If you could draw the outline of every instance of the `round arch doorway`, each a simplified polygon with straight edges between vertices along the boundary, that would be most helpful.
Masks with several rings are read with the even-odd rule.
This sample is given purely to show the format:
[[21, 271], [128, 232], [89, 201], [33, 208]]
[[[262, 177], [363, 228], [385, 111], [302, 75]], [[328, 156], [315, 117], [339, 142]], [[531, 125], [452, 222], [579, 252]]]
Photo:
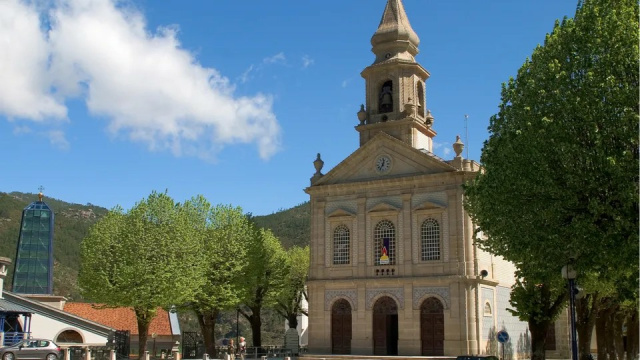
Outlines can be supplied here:
[[373, 329], [374, 355], [398, 355], [398, 312], [396, 302], [391, 298], [387, 296], [383, 296], [375, 302], [373, 309]]
[[422, 356], [444, 356], [444, 308], [441, 302], [437, 298], [431, 297], [423, 301], [420, 308], [421, 349]]
[[331, 340], [332, 354], [351, 354], [352, 323], [352, 314], [351, 307], [348, 301], [344, 299], [340, 299], [333, 304], [331, 315]]

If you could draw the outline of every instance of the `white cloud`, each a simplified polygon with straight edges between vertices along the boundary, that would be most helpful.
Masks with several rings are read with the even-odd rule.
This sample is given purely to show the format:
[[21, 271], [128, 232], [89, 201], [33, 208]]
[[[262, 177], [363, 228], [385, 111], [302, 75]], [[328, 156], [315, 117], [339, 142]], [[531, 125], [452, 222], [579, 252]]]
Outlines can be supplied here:
[[314, 64], [315, 61], [307, 55], [304, 55], [302, 58], [303, 68], [306, 68]]
[[47, 131], [46, 135], [49, 139], [50, 143], [55, 147], [62, 150], [68, 150], [70, 146], [69, 142], [67, 140], [63, 131], [59, 130], [53, 130], [48, 132]]
[[[280, 128], [272, 108], [272, 97], [262, 94], [251, 97], [236, 97], [230, 81], [214, 69], [201, 66], [191, 53], [181, 48], [176, 26], [160, 28], [154, 33], [148, 30], [143, 15], [115, 0], [59, 0], [55, 7], [41, 12], [16, 0], [0, 1], [0, 35], [0, 46], [3, 50], [0, 61], [0, 114], [34, 120], [46, 120], [66, 117], [65, 99], [72, 97], [83, 97], [91, 114], [104, 116], [109, 122], [108, 128], [115, 133], [127, 135], [132, 140], [146, 143], [153, 150], [170, 150], [176, 155], [192, 155], [209, 158], [226, 145], [234, 143], [256, 143], [262, 158], [267, 159], [279, 149]], [[41, 31], [39, 15], [52, 25], [46, 34]], [[275, 61], [284, 61], [284, 53], [269, 58]]]
[[446, 158], [452, 154], [452, 147], [451, 143], [447, 142], [440, 142], [434, 141], [433, 144], [434, 153], [438, 152], [439, 153], [441, 157]]
[[50, 80], [46, 67], [50, 50], [44, 34], [40, 30], [39, 14], [34, 7], [19, 2], [15, 0], [0, 1], [0, 113], [10, 117], [26, 118], [41, 122], [46, 119], [64, 119], [67, 115], [67, 111], [61, 100], [56, 98], [49, 90]]
[[14, 126], [13, 133], [15, 135], [19, 135], [28, 134], [32, 132], [31, 128], [27, 126], [16, 126], [15, 128]]
[[254, 69], [254, 65], [252, 64], [246, 71], [241, 74], [240, 78], [240, 82], [244, 84], [245, 83], [249, 81], [251, 77], [250, 78], [250, 74]]
[[263, 59], [263, 62], [266, 64], [272, 64], [279, 63], [283, 64], [286, 62], [286, 58], [283, 52], [281, 52], [277, 54], [270, 57], [267, 57]]
[[348, 86], [349, 80], [347, 79], [348, 80], [343, 80], [341, 84], [342, 89], [343, 88], [346, 88]]

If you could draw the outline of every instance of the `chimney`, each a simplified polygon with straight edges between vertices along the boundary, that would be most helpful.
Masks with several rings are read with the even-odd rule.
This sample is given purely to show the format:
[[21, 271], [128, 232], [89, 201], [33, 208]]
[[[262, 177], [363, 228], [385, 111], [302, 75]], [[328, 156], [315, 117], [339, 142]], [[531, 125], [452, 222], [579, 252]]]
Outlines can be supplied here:
[[8, 270], [8, 268], [11, 263], [12, 262], [10, 258], [2, 257], [0, 257], [0, 299], [4, 298], [3, 297], [3, 288], [4, 278], [6, 277]]

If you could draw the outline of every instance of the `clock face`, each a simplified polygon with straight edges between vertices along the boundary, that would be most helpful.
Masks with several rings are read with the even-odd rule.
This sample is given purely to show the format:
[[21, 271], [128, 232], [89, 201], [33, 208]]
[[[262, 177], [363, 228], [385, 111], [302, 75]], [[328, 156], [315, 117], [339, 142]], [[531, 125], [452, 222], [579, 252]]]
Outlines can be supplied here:
[[375, 166], [376, 171], [380, 173], [384, 173], [390, 170], [391, 164], [391, 160], [389, 156], [385, 155], [381, 155], [376, 159]]

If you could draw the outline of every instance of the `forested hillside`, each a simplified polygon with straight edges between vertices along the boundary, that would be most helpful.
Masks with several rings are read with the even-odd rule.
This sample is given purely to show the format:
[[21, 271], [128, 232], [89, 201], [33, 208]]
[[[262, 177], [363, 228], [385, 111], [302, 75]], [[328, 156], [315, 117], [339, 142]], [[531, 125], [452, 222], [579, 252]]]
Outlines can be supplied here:
[[309, 245], [310, 239], [310, 205], [308, 201], [289, 209], [279, 211], [269, 215], [252, 217], [256, 224], [261, 227], [271, 229], [275, 236], [279, 238], [285, 249], [295, 245], [302, 247]]

